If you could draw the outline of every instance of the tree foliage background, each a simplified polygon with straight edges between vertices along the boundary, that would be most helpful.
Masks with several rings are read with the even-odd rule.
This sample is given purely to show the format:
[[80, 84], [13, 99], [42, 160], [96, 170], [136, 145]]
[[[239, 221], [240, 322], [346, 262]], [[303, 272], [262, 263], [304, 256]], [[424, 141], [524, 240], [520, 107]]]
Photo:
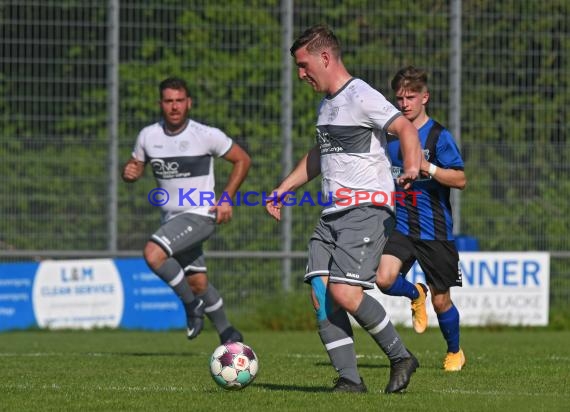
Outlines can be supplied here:
[[[107, 1], [53, 0], [39, 3], [25, 0], [0, 2], [2, 52], [0, 71], [0, 172], [4, 179], [0, 191], [0, 234], [3, 248], [23, 250], [106, 250], [108, 236], [107, 217], [109, 177], [109, 149], [107, 77]], [[570, 250], [568, 212], [570, 147], [567, 142], [570, 96], [570, 43], [569, 26], [570, 4], [566, 1], [467, 0], [462, 2], [461, 142], [469, 183], [461, 198], [461, 230], [477, 239], [482, 250]], [[220, 128], [246, 148], [254, 162], [242, 191], [270, 191], [283, 176], [282, 163], [282, 6], [279, 0], [173, 1], [120, 0], [119, 145], [121, 164], [128, 159], [139, 128], [159, 119], [157, 84], [166, 76], [179, 75], [190, 81], [194, 102], [191, 117]], [[329, 23], [343, 43], [345, 63], [354, 76], [362, 77], [391, 98], [388, 83], [396, 69], [408, 63], [428, 68], [431, 76], [430, 114], [444, 124], [448, 121], [450, 56], [448, 1], [309, 0], [294, 3], [293, 37], [314, 23]], [[208, 244], [209, 251], [278, 251], [281, 245], [280, 228], [260, 207], [239, 207], [231, 224], [221, 227]], [[158, 224], [158, 212], [147, 202], [147, 193], [155, 185], [150, 174], [136, 185], [119, 184], [118, 250], [139, 250]], [[293, 95], [293, 164], [314, 144], [313, 122], [319, 97], [309, 87], [295, 80]], [[279, 264], [271, 259], [218, 260], [215, 264], [222, 277], [237, 271], [267, 273], [267, 282], [278, 284]], [[319, 212], [318, 207], [293, 207], [293, 250], [303, 251]], [[230, 169], [222, 160], [216, 163], [219, 189]], [[305, 189], [318, 192], [320, 182], [310, 182]], [[302, 271], [304, 259], [294, 261], [295, 270]], [[567, 263], [557, 269], [567, 271]]]

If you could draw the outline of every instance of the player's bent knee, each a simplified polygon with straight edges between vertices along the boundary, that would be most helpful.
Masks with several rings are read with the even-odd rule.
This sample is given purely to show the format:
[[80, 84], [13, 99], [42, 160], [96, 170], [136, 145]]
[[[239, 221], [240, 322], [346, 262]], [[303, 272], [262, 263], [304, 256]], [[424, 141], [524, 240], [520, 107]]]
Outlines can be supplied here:
[[363, 289], [359, 286], [355, 286], [343, 283], [331, 283], [328, 290], [332, 301], [338, 306], [351, 314], [355, 312], [362, 301], [363, 293]]
[[442, 293], [438, 291], [436, 293], [432, 293], [431, 299], [433, 308], [436, 313], [443, 313], [449, 310], [453, 304], [450, 295], [448, 291]]
[[194, 272], [192, 273], [187, 273], [186, 276], [187, 281], [190, 286], [193, 293], [196, 294], [200, 294], [205, 293], [208, 288], [208, 283], [209, 285], [208, 279], [206, 273], [199, 272]]
[[386, 290], [388, 289], [392, 286], [393, 282], [392, 280], [387, 277], [382, 276], [378, 275], [376, 278], [376, 283], [379, 289], [382, 290]]
[[396, 272], [395, 274], [384, 271], [378, 271], [376, 275], [376, 284], [380, 290], [385, 290], [390, 289], [396, 280], [396, 279], [399, 274]]
[[153, 242], [149, 241], [145, 246], [143, 252], [143, 256], [145, 260], [150, 267], [154, 269], [160, 267], [165, 262], [168, 257], [162, 248]]

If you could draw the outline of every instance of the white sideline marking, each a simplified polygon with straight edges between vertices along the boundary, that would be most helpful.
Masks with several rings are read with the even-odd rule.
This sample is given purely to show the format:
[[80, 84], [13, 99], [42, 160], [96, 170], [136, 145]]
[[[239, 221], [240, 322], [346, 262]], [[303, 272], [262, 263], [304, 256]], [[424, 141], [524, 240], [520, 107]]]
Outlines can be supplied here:
[[[0, 358], [3, 357], [51, 357], [49, 356], [57, 357], [61, 356], [70, 357], [75, 356], [79, 357], [82, 356], [105, 357], [129, 356], [134, 355], [131, 353], [120, 353], [116, 352], [104, 353], [90, 352], [80, 353], [78, 352], [74, 353], [52, 352], [19, 353], [12, 352], [0, 353]], [[154, 356], [162, 356], [161, 352], [148, 352]], [[205, 352], [201, 352], [196, 355], [201, 356], [209, 356], [210, 354]]]
[[46, 352], [26, 353], [15, 353], [11, 352], [13, 353], [0, 353], [0, 357], [20, 357], [18, 356], [25, 357], [39, 357], [46, 356], [44, 357], [53, 356], [68, 356], [71, 354], [65, 353], [50, 353]]
[[324, 351], [322, 355], [314, 354], [308, 354], [292, 353], [286, 354], [286, 357], [293, 358], [297, 358], [304, 359], [302, 358], [311, 359], [322, 358], [327, 359], [326, 354]]
[[[135, 386], [91, 386], [82, 388], [90, 390], [106, 391], [129, 392], [183, 392], [187, 390], [181, 387], [141, 386], [143, 387]], [[64, 389], [62, 386], [54, 383], [50, 385], [10, 384], [0, 384], [0, 388], [5, 389], [30, 390], [34, 390], [38, 389], [43, 390], [59, 390]], [[75, 386], [71, 385], [70, 387], [76, 388]]]
[[183, 392], [185, 389], [181, 387], [167, 387], [153, 386], [149, 387], [147, 386], [140, 387], [126, 386], [125, 387], [115, 386], [104, 387], [100, 386], [96, 386], [95, 389], [105, 391], [109, 391], [132, 392]]

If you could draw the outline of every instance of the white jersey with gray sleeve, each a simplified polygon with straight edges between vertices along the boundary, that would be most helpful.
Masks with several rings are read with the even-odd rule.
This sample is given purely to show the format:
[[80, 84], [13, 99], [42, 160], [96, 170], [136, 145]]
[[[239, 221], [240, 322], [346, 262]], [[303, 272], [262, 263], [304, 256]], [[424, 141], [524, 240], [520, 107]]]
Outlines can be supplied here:
[[334, 95], [325, 97], [319, 106], [317, 122], [317, 142], [320, 148], [320, 159], [323, 195], [328, 198], [322, 214], [334, 213], [349, 207], [372, 203], [373, 196], [378, 203], [386, 196], [386, 208], [393, 210], [391, 199], [394, 188], [394, 182], [391, 173], [391, 164], [386, 151], [387, 146], [386, 131], [390, 123], [402, 113], [380, 93], [361, 79], [353, 78]]
[[215, 186], [213, 158], [223, 156], [231, 149], [233, 142], [225, 133], [216, 128], [205, 125], [189, 119], [185, 128], [180, 132], [174, 135], [168, 134], [165, 130], [162, 122], [158, 122], [142, 129], [138, 135], [132, 155], [136, 160], [150, 164], [158, 186], [162, 191], [160, 195], [162, 218], [163, 222], [181, 213], [194, 213], [206, 216], [215, 217], [209, 210], [214, 200], [214, 190]]

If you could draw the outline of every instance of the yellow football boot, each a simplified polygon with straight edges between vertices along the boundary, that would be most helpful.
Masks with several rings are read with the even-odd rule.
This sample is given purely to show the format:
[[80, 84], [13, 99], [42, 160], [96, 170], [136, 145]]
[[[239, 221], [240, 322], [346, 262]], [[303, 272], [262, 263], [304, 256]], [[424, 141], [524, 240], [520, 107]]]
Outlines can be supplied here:
[[448, 372], [461, 371], [466, 362], [463, 350], [461, 349], [456, 353], [449, 352], [447, 353], [443, 362], [443, 366], [444, 370]]
[[411, 301], [412, 319], [413, 327], [416, 332], [421, 334], [426, 330], [428, 323], [426, 308], [427, 287], [420, 283], [416, 283], [415, 286], [419, 293], [419, 297]]

